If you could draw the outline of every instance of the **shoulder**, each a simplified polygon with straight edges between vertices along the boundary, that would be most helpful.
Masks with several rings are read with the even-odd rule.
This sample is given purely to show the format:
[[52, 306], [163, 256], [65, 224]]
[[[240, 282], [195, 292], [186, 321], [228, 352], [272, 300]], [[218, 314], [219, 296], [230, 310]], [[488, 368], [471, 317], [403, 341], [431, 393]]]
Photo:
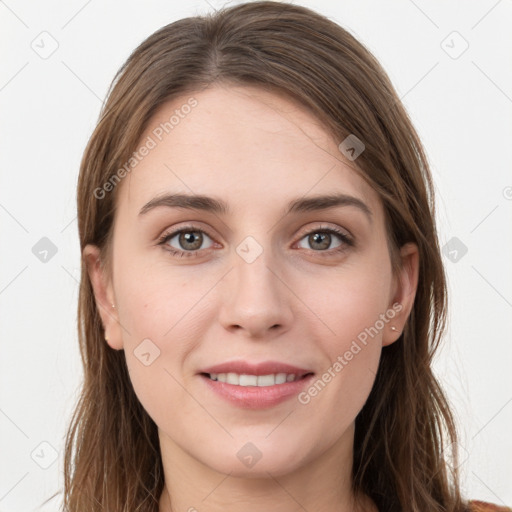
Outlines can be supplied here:
[[469, 507], [468, 512], [512, 512], [512, 508], [497, 505], [485, 502], [474, 500], [470, 500], [468, 503]]

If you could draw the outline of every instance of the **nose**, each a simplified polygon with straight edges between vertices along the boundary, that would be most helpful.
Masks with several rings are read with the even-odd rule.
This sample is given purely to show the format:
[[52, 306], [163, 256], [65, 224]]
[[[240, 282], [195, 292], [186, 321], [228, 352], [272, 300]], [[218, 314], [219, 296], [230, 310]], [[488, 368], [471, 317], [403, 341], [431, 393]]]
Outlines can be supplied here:
[[224, 328], [233, 332], [238, 331], [245, 332], [247, 337], [263, 339], [280, 335], [292, 326], [292, 312], [289, 301], [292, 294], [281, 277], [276, 265], [264, 251], [258, 258], [250, 263], [246, 261], [236, 253], [234, 257], [234, 267], [222, 281], [223, 295], [222, 307], [219, 314], [219, 319]]

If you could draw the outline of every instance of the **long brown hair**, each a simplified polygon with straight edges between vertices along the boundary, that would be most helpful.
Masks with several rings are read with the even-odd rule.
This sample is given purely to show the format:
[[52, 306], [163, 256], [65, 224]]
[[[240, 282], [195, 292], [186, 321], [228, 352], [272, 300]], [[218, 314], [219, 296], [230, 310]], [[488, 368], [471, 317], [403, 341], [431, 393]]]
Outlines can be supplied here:
[[[462, 512], [466, 506], [459, 493], [456, 452], [451, 463], [446, 462], [442, 450], [448, 445], [456, 446], [456, 430], [450, 407], [432, 371], [431, 362], [445, 328], [447, 300], [446, 280], [436, 233], [434, 193], [428, 161], [417, 134], [386, 73], [372, 54], [345, 29], [307, 8], [284, 3], [265, 1], [239, 5], [204, 16], [182, 19], [161, 28], [138, 46], [115, 76], [96, 128], [83, 155], [78, 184], [78, 222], [81, 250], [88, 244], [98, 245], [108, 270], [117, 188], [99, 197], [98, 192], [130, 158], [152, 116], [165, 101], [197, 91], [217, 82], [239, 85], [251, 85], [285, 93], [314, 114], [340, 143], [351, 133], [365, 143], [365, 149], [352, 167], [377, 191], [384, 207], [388, 240], [394, 273], [399, 269], [398, 249], [407, 242], [415, 242], [419, 249], [419, 280], [414, 305], [400, 339], [383, 349], [377, 377], [368, 399], [356, 419], [353, 466], [353, 488], [370, 496], [381, 511]], [[83, 387], [66, 437], [64, 505], [66, 512], [156, 512], [164, 482], [157, 427], [137, 399], [128, 374], [124, 353], [108, 347], [84, 260], [82, 263], [78, 313], [79, 342], [84, 369]]]

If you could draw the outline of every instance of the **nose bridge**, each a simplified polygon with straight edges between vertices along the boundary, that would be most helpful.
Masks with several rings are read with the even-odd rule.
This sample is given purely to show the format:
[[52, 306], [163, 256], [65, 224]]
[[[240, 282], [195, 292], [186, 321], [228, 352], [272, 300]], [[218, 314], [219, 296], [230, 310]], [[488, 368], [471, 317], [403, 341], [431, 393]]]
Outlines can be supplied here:
[[235, 265], [236, 287], [233, 291], [238, 294], [239, 299], [247, 297], [250, 303], [256, 301], [258, 297], [274, 295], [276, 291], [275, 274], [269, 270], [272, 266], [276, 267], [276, 263], [272, 257], [271, 250], [267, 248], [264, 250], [262, 246], [251, 237], [251, 240], [247, 240], [241, 243], [236, 249]]
[[226, 328], [232, 328], [236, 326], [248, 331], [252, 336], [258, 336], [277, 325], [284, 326], [289, 325], [291, 314], [286, 295], [286, 287], [276, 275], [279, 264], [272, 256], [272, 249], [266, 248], [253, 237], [248, 236], [236, 247], [233, 256], [234, 269], [229, 274], [225, 288], [226, 295], [223, 305], [221, 320]]

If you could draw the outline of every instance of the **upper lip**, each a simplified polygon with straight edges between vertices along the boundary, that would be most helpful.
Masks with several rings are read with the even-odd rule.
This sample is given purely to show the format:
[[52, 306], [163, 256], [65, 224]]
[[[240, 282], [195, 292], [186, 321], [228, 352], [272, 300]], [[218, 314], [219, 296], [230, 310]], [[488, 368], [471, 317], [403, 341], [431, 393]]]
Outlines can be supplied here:
[[260, 376], [280, 373], [293, 374], [300, 378], [301, 377], [309, 373], [314, 373], [310, 370], [275, 361], [267, 361], [259, 363], [253, 363], [246, 361], [232, 361], [223, 363], [203, 369], [199, 373], [217, 374], [222, 373], [234, 373]]

